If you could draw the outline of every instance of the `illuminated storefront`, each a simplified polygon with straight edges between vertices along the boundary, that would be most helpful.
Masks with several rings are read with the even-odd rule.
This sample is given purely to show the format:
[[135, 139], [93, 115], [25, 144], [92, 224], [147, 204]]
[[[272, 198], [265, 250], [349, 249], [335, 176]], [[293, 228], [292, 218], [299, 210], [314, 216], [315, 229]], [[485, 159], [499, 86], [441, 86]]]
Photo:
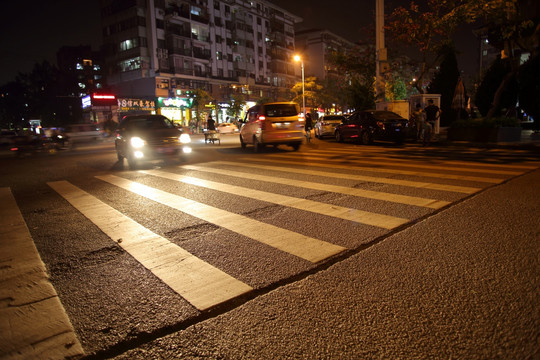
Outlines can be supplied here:
[[171, 98], [167, 98], [159, 97], [157, 100], [157, 108], [159, 113], [174, 121], [176, 123], [183, 126], [189, 126], [189, 123], [192, 118], [191, 110], [193, 103], [193, 98], [183, 98], [179, 97]]
[[103, 123], [111, 120], [116, 121], [115, 117], [116, 113], [115, 109], [116, 105], [116, 99], [115, 95], [93, 93], [92, 95], [88, 95], [82, 98], [83, 120], [88, 123]]
[[118, 97], [117, 101], [119, 117], [121, 117], [130, 114], [156, 114], [156, 102], [153, 100], [141, 99], [119, 98]]

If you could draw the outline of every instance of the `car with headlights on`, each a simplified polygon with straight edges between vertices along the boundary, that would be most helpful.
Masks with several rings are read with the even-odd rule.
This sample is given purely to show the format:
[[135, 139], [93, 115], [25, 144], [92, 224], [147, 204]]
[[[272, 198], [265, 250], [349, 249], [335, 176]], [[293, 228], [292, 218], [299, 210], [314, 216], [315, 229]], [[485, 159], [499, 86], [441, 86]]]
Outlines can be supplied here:
[[115, 146], [118, 160], [121, 161], [126, 158], [131, 169], [135, 169], [141, 162], [170, 157], [177, 157], [183, 154], [192, 152], [188, 144], [192, 141], [189, 134], [185, 133], [170, 120], [166, 117], [161, 115], [127, 115], [121, 120], [116, 133]]
[[253, 145], [255, 153], [267, 145], [286, 145], [291, 146], [294, 150], [298, 150], [304, 139], [304, 128], [305, 120], [303, 114], [300, 113], [299, 105], [292, 102], [272, 102], [258, 105], [251, 107], [246, 113], [240, 132], [240, 141], [242, 149], [246, 148], [247, 144]]
[[325, 136], [329, 136], [333, 137], [335, 133], [335, 127], [339, 125], [345, 121], [346, 117], [342, 115], [324, 115], [323, 117], [319, 118], [319, 120], [315, 123], [314, 128], [314, 133], [315, 137], [320, 139]]
[[343, 124], [336, 126], [334, 135], [337, 142], [341, 142], [348, 140], [353, 140], [365, 145], [373, 143], [373, 141], [391, 141], [397, 143], [403, 143], [408, 133], [408, 120], [393, 112], [381, 110], [366, 110], [355, 112], [349, 116]]

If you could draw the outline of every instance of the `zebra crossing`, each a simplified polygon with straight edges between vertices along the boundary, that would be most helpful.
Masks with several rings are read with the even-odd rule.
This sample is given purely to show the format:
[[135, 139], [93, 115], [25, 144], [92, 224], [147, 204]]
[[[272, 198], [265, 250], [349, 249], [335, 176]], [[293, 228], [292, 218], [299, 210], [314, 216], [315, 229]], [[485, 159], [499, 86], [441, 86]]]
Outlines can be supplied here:
[[[456, 161], [433, 161], [429, 164], [401, 158], [396, 160], [382, 156], [364, 157], [337, 150], [314, 151], [304, 153], [279, 153], [256, 157], [242, 157], [232, 161], [215, 161], [193, 165], [185, 165], [172, 168], [140, 170], [135, 174], [153, 179], [153, 184], [163, 180], [174, 182], [183, 187], [208, 189], [221, 194], [272, 204], [279, 207], [376, 228], [388, 232], [410, 223], [417, 219], [365, 210], [360, 206], [348, 207], [329, 202], [282, 194], [241, 185], [243, 179], [263, 184], [284, 185], [302, 190], [362, 200], [354, 203], [361, 204], [363, 200], [373, 200], [382, 203], [421, 209], [428, 212], [437, 211], [465, 197], [537, 168], [539, 164], [532, 162], [513, 164], [491, 164]], [[232, 276], [189, 252], [170, 240], [146, 228], [90, 193], [66, 180], [47, 183], [51, 188], [100, 229], [113, 241], [198, 310], [206, 310], [254, 290], [253, 286]], [[182, 213], [212, 224], [254, 241], [315, 264], [352, 249], [346, 246], [252, 218], [240, 210], [232, 211], [209, 205], [172, 192], [129, 179], [133, 173], [127, 172], [95, 176], [103, 183], [155, 202]], [[401, 194], [397, 191], [384, 191], [387, 187], [410, 188], [417, 192], [427, 191], [430, 196], [417, 196]], [[362, 188], [362, 184], [374, 184], [386, 186], [380, 191]], [[329, 183], [337, 181], [361, 184], [351, 186]], [[454, 200], [447, 200], [448, 193]]]

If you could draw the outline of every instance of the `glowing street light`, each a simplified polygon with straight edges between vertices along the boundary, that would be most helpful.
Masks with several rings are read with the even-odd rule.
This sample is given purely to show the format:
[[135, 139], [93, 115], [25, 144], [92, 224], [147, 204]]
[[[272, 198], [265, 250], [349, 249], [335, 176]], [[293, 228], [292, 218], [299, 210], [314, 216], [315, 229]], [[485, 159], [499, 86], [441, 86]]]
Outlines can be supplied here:
[[295, 55], [293, 59], [297, 62], [301, 62], [301, 66], [302, 84], [302, 93], [303, 107], [303, 111], [304, 117], [306, 116], [305, 97], [305, 91], [304, 72], [304, 64], [303, 60], [299, 55]]

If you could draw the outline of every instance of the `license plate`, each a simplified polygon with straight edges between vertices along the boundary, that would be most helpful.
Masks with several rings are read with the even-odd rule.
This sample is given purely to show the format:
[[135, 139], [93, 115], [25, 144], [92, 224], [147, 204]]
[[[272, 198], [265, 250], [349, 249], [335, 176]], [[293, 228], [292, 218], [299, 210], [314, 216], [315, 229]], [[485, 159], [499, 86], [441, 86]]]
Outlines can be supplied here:
[[160, 147], [162, 148], [158, 148], [158, 153], [163, 154], [171, 154], [175, 152], [175, 150], [174, 148]]

